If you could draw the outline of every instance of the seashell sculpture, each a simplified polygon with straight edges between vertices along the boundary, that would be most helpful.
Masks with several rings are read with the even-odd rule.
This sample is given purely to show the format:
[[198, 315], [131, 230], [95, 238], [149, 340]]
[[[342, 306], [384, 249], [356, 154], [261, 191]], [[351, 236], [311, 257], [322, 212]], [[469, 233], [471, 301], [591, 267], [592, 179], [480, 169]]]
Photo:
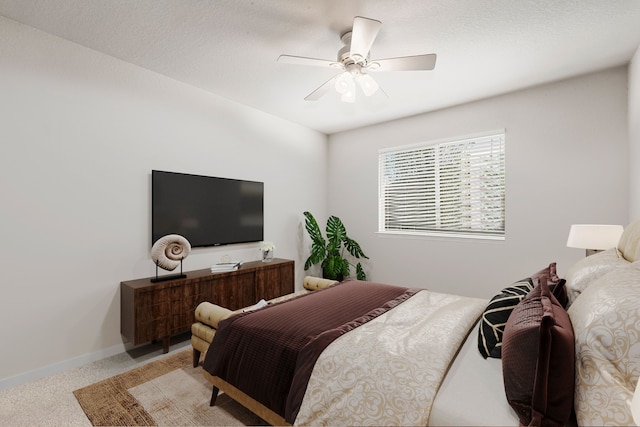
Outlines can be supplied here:
[[155, 264], [163, 269], [171, 271], [181, 264], [181, 261], [188, 256], [191, 250], [191, 246], [188, 240], [182, 236], [177, 234], [170, 234], [158, 239], [153, 245], [151, 251], [151, 257]]

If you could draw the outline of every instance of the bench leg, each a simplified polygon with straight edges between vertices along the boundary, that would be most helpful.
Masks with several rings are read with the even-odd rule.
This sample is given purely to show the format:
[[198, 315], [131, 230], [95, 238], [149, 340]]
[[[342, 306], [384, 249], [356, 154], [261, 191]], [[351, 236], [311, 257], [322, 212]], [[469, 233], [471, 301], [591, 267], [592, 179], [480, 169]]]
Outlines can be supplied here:
[[193, 367], [196, 368], [199, 366], [199, 362], [201, 353], [200, 351], [193, 348]]
[[219, 390], [218, 388], [214, 386], [212, 390], [212, 394], [210, 404], [210, 406], [214, 406], [219, 392]]

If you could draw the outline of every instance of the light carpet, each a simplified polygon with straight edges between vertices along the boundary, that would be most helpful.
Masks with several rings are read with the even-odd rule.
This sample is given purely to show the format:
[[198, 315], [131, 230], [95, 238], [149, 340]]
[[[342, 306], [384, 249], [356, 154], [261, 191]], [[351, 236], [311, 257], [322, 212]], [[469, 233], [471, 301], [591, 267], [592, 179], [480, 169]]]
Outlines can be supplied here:
[[209, 407], [212, 387], [203, 376], [202, 367], [193, 368], [191, 350], [185, 350], [80, 389], [73, 392], [93, 426], [223, 426], [246, 425], [265, 425], [262, 420], [224, 394], [218, 396], [215, 407]]

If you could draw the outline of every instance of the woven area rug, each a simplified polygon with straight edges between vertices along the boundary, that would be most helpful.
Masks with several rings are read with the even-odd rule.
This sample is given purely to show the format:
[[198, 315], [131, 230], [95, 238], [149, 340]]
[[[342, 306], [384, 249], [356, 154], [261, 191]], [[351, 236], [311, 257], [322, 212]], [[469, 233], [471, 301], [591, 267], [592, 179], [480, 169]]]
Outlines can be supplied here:
[[241, 425], [265, 425], [262, 420], [224, 394], [218, 396], [215, 407], [209, 407], [212, 387], [202, 375], [202, 368], [193, 368], [191, 350], [187, 350], [165, 357], [129, 371], [74, 391], [75, 396], [93, 426], [228, 426]]

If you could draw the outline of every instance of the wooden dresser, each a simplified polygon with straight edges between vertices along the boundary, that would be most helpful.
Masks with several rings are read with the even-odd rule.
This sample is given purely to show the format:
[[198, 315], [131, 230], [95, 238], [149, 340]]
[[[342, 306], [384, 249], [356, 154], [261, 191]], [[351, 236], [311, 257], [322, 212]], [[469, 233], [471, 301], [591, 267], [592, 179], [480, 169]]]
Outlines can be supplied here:
[[195, 308], [203, 301], [208, 301], [233, 310], [252, 305], [261, 299], [271, 299], [294, 291], [294, 260], [276, 259], [266, 263], [259, 261], [245, 263], [237, 270], [233, 271], [212, 273], [210, 269], [206, 269], [187, 272], [185, 278], [152, 283], [150, 278], [139, 279], [121, 282], [121, 334], [134, 345], [162, 339], [165, 353], [169, 350], [170, 339], [172, 335], [189, 331], [194, 321]]

